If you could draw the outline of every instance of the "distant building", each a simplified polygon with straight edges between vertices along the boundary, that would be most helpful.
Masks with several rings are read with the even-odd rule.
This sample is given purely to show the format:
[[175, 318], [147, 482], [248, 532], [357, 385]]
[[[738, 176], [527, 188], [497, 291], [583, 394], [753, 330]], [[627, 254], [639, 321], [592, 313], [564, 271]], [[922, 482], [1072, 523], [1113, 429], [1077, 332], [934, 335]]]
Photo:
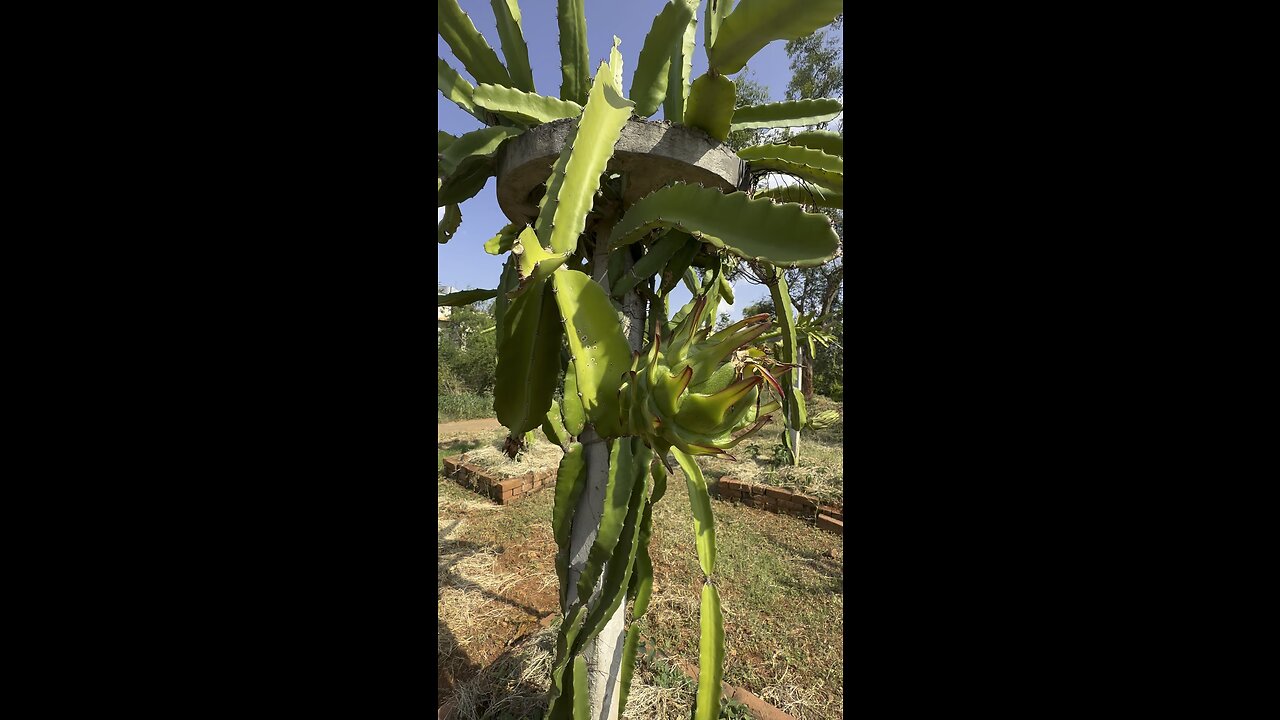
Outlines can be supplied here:
[[[438, 306], [438, 329], [437, 327], [438, 336], [442, 333], [446, 324], [450, 322], [452, 306]], [[439, 291], [439, 295], [448, 294], [458, 291], [454, 287], [446, 287]]]

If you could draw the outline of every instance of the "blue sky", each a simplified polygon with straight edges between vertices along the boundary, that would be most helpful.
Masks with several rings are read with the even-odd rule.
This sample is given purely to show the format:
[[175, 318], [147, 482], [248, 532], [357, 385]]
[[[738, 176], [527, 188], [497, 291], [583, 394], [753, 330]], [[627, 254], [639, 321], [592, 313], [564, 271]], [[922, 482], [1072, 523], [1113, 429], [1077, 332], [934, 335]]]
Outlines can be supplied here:
[[[485, 253], [481, 245], [508, 222], [496, 203], [495, 179], [491, 177], [481, 193], [460, 205], [463, 219], [457, 235], [445, 245], [438, 245], [439, 283], [460, 289], [496, 287], [504, 258]], [[621, 39], [620, 51], [624, 59], [624, 91], [629, 90], [638, 56], [653, 20], [668, 0], [584, 0], [592, 75], [600, 62], [606, 60], [615, 35]], [[522, 24], [537, 93], [558, 98], [561, 79], [558, 39], [554, 0], [521, 0]], [[784, 41], [775, 41], [756, 54], [738, 77], [745, 75], [767, 87], [772, 101], [782, 101], [791, 74]], [[439, 128], [456, 136], [482, 127], [481, 123], [436, 91]], [[502, 57], [502, 50], [491, 5], [487, 0], [458, 0], [491, 47]], [[734, 286], [736, 301], [732, 308], [721, 305], [720, 312], [729, 312], [736, 320], [744, 306], [767, 295], [767, 289], [740, 281]], [[695, 79], [707, 70], [702, 27], [706, 1], [698, 9], [698, 26], [691, 78]], [[438, 34], [438, 55], [472, 83], [476, 84]], [[672, 313], [691, 298], [682, 283], [671, 294]], [[662, 119], [661, 108], [653, 118]]]

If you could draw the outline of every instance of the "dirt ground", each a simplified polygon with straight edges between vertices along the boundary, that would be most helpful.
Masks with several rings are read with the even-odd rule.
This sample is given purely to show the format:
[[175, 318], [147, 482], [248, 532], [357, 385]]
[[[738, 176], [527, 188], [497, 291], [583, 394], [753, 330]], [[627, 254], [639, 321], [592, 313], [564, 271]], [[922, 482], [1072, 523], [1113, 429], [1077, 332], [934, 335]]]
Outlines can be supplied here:
[[485, 418], [470, 420], [460, 421], [438, 425], [438, 444], [448, 440], [493, 430], [500, 430], [503, 426], [494, 418]]
[[[499, 506], [439, 476], [438, 519], [438, 692], [441, 699], [462, 691], [464, 701], [489, 708], [489, 717], [503, 717], [493, 698], [502, 697], [510, 717], [536, 717], [545, 706], [546, 664], [554, 653], [554, 625], [558, 624], [558, 584], [554, 569], [555, 546], [550, 524], [553, 491], [543, 491], [513, 505]], [[818, 529], [810, 522], [714, 500], [719, 550], [718, 574], [724, 606], [727, 654], [725, 681], [750, 691], [799, 720], [832, 720], [843, 717], [839, 705], [844, 683], [842, 662], [843, 538]], [[697, 668], [699, 577], [686, 485], [677, 473], [668, 484], [668, 497], [654, 507], [654, 593], [642, 633], [642, 644], [658, 649], [678, 664]], [[641, 661], [632, 687], [653, 699], [629, 708], [625, 717], [668, 720], [687, 716], [693, 684], [662, 672], [660, 663]], [[449, 455], [504, 432], [495, 420], [441, 424], [440, 452]], [[488, 701], [466, 694], [473, 678], [485, 668], [510, 665], [508, 684], [491, 692]], [[529, 656], [530, 642], [540, 638], [542, 647]]]

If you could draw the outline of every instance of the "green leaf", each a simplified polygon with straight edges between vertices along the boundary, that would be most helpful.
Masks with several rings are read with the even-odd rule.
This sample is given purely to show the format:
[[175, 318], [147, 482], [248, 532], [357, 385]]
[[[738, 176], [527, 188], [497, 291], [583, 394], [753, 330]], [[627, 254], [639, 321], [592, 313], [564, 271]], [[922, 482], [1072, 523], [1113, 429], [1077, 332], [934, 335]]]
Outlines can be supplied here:
[[456, 0], [438, 0], [438, 30], [457, 58], [476, 81], [512, 86], [512, 80], [510, 75], [486, 40], [476, 29], [470, 18], [461, 8]]
[[665, 495], [667, 478], [667, 472], [663, 459], [668, 451], [665, 447], [655, 447], [655, 460], [651, 463], [650, 468], [651, 476], [654, 482], [653, 489], [650, 500], [650, 504], [655, 504]]
[[701, 471], [695, 460], [677, 447], [671, 449], [685, 476], [695, 527], [697, 552], [700, 566], [705, 577], [712, 577], [714, 569], [716, 552], [714, 522], [707, 487]]
[[444, 215], [438, 225], [438, 244], [446, 244], [453, 237], [461, 223], [462, 215], [457, 204], [447, 204]]
[[[681, 42], [675, 45], [666, 67], [668, 75], [664, 105], [664, 116], [667, 121], [683, 124], [684, 110], [690, 87], [691, 64], [695, 46], [697, 21], [695, 13], [685, 28]], [[731, 0], [724, 0], [724, 4]]]
[[582, 401], [578, 394], [575, 367], [574, 363], [569, 363], [565, 371], [565, 381], [562, 404], [562, 410], [566, 430], [574, 437], [580, 436], [584, 429], [586, 418], [585, 410], [582, 405]]
[[[649, 247], [645, 255], [630, 268], [623, 272], [617, 282], [612, 285], [611, 295], [616, 298], [621, 298], [639, 283], [646, 280], [661, 271], [678, 251], [690, 240], [687, 234], [678, 232], [669, 232]], [[623, 256], [622, 252], [611, 253], [610, 258]]]
[[[571, 141], [567, 141], [548, 187], [545, 206], [540, 212], [540, 222], [544, 213], [553, 212], [551, 224], [538, 227], [538, 238], [555, 252], [570, 252], [577, 247], [579, 235], [583, 232], [587, 215], [592, 208], [595, 194], [600, 186], [600, 178], [612, 156], [623, 127], [631, 114], [634, 103], [622, 97], [614, 82], [613, 72], [607, 63], [601, 63], [588, 100], [579, 118]], [[563, 167], [563, 176], [557, 181], [559, 167]]]
[[725, 651], [722, 610], [717, 589], [713, 584], [707, 583], [702, 586], [700, 614], [699, 677], [694, 720], [716, 720], [720, 715], [721, 686]]
[[582, 107], [575, 103], [525, 92], [516, 89], [482, 83], [476, 88], [473, 98], [475, 104], [488, 110], [528, 125], [537, 124], [570, 117], [575, 117], [582, 112]]
[[718, 36], [718, 31], [725, 18], [731, 13], [733, 6], [733, 0], [708, 0], [705, 12], [704, 43], [704, 48], [710, 48], [714, 46]]
[[525, 227], [512, 247], [512, 253], [518, 257], [518, 266], [520, 279], [517, 288], [508, 293], [509, 298], [514, 299], [534, 288], [540, 287], [546, 279], [569, 259], [570, 253], [553, 254], [546, 251], [539, 243], [532, 227]]
[[652, 587], [652, 565], [648, 550], [650, 540], [652, 532], [652, 499], [646, 501], [645, 512], [641, 522], [636, 559], [636, 566], [633, 572], [629, 597], [634, 598], [633, 613], [633, 622], [639, 620], [646, 612], [651, 597]]
[[508, 65], [509, 73], [514, 87], [530, 93], [535, 92], [534, 80], [529, 61], [527, 45], [524, 38], [521, 25], [521, 14], [517, 0], [491, 0], [503, 53]]
[[550, 287], [544, 282], [538, 292], [529, 292], [512, 301], [507, 308], [502, 327], [507, 337], [498, 337], [498, 353], [494, 394], [497, 419], [512, 432], [523, 433], [538, 427], [553, 402], [554, 387], [558, 372], [561, 326]]
[[563, 424], [561, 411], [558, 404], [554, 402], [543, 420], [542, 427], [544, 433], [549, 440], [563, 448], [569, 446], [569, 436], [565, 429]]
[[719, 279], [720, 287], [719, 293], [721, 297], [723, 297], [728, 305], [733, 305], [735, 297], [732, 285], [727, 279], [725, 275], [721, 274]]
[[472, 100], [474, 89], [472, 85], [455, 70], [442, 58], [438, 58], [438, 88], [445, 97], [455, 103], [465, 111], [487, 124], [483, 111], [475, 106]]
[[718, 31], [706, 46], [709, 66], [722, 74], [733, 74], [739, 72], [753, 55], [775, 40], [794, 40], [805, 36], [831, 23], [843, 10], [843, 0], [741, 0], [729, 15], [720, 23]]
[[486, 241], [483, 247], [486, 253], [493, 255], [500, 255], [510, 251], [517, 237], [527, 226], [522, 223], [513, 223], [505, 226], [493, 237]]
[[502, 126], [484, 128], [464, 134], [451, 144], [440, 156], [440, 165], [448, 174], [438, 192], [438, 205], [463, 202], [481, 191], [489, 177], [496, 175], [496, 161], [494, 157], [501, 145], [509, 139], [522, 133], [521, 129]]
[[558, 470], [554, 494], [553, 517], [552, 515], [553, 535], [557, 544], [556, 569], [559, 580], [560, 598], [562, 611], [568, 612], [567, 594], [568, 590], [568, 569], [572, 518], [586, 483], [586, 472], [584, 446], [579, 442], [573, 442], [562, 457]]
[[825, 153], [811, 148], [786, 144], [768, 144], [744, 148], [737, 152], [738, 157], [751, 163], [753, 167], [760, 166], [764, 161], [775, 160], [783, 161], [791, 165], [806, 166], [820, 170], [836, 173], [842, 178], [843, 172], [843, 161], [842, 157]]
[[841, 133], [824, 130], [814, 130], [800, 133], [787, 139], [785, 144], [811, 148], [832, 155], [843, 157], [843, 137]]
[[[586, 604], [592, 594], [606, 563], [612, 558], [628, 518], [633, 492], [637, 477], [633, 467], [633, 446], [630, 437], [621, 437], [614, 440], [610, 455], [609, 473], [601, 518], [597, 534], [579, 578], [577, 588], [578, 604]], [[577, 644], [581, 645], [583, 635]]]
[[730, 130], [731, 118], [734, 111], [735, 93], [734, 83], [726, 77], [704, 74], [694, 81], [688, 99], [683, 118], [685, 125], [702, 129], [715, 139], [724, 142]]
[[622, 717], [628, 697], [631, 682], [635, 667], [635, 657], [640, 627], [633, 622], [628, 631], [624, 646], [621, 669], [621, 683], [618, 716]]
[[[550, 720], [569, 720], [574, 696], [579, 693], [574, 692], [573, 672], [569, 672], [566, 677], [566, 669], [571, 666], [572, 650], [586, 611], [586, 607], [579, 607], [575, 610], [571, 611], [562, 623], [557, 638], [557, 652], [551, 675], [551, 687], [548, 697], [549, 706], [546, 717]], [[586, 695], [586, 685], [579, 688], [582, 694]]]
[[655, 113], [666, 95], [670, 69], [674, 52], [683, 46], [684, 35], [695, 15], [699, 0], [673, 0], [666, 4], [655, 18], [643, 44], [632, 80], [629, 96], [635, 103], [635, 114], [641, 116], [649, 116]]
[[438, 131], [438, 154], [444, 153], [458, 138], [455, 136], [443, 131]]
[[683, 279], [685, 285], [689, 290], [692, 295], [696, 296], [701, 293], [701, 282], [694, 267], [690, 267], [685, 272]]
[[573, 677], [576, 690], [573, 699], [573, 720], [590, 720], [589, 698], [587, 690], [588, 686], [586, 663], [584, 657], [579, 656], [574, 659], [573, 666]]
[[489, 178], [496, 175], [496, 161], [490, 157], [481, 155], [464, 158], [457, 168], [446, 177], [438, 189], [438, 206], [461, 203], [477, 194], [483, 189]]
[[445, 163], [449, 172], [453, 172], [463, 160], [469, 157], [491, 157], [505, 141], [524, 132], [520, 129], [502, 126], [496, 126], [479, 129], [462, 135], [442, 154], [441, 162]]
[[608, 561], [599, 595], [584, 625], [584, 631], [579, 640], [580, 646], [595, 637], [622, 603], [628, 590], [638, 547], [638, 538], [647, 487], [646, 476], [652, 453], [638, 437], [618, 438], [617, 443], [629, 442], [632, 446], [633, 458], [630, 468], [634, 478], [625, 521], [617, 544]]
[[835, 99], [824, 98], [781, 102], [736, 108], [731, 119], [731, 131], [748, 129], [814, 125], [827, 122], [837, 117], [843, 110], [842, 102]]
[[480, 289], [471, 289], [443, 295], [438, 295], [438, 306], [464, 306], [476, 302], [493, 298], [497, 295], [498, 290]]
[[622, 374], [630, 369], [632, 357], [629, 344], [624, 336], [615, 310], [601, 286], [579, 271], [562, 268], [552, 275], [555, 299], [559, 306], [574, 370], [577, 387], [585, 413], [602, 437], [616, 436], [621, 430], [618, 414], [618, 394]]
[[685, 241], [674, 253], [662, 272], [662, 281], [657, 292], [660, 296], [664, 296], [671, 292], [689, 268], [694, 258], [701, 248], [701, 242], [690, 237], [688, 233], [680, 231], [672, 231], [668, 235]]
[[610, 234], [610, 249], [614, 250], [638, 240], [655, 227], [676, 227], [718, 247], [726, 249], [740, 257], [794, 267], [807, 267], [821, 265], [835, 256], [839, 240], [826, 215], [804, 212], [799, 205], [778, 205], [767, 199], [751, 199], [742, 191], [725, 195], [714, 189], [678, 184], [657, 191], [634, 203]]
[[811, 182], [803, 182], [794, 184], [756, 190], [753, 197], [758, 198], [766, 198], [816, 207], [843, 208], [843, 192]]
[[[779, 361], [785, 363], [799, 363], [795, 326], [794, 311], [790, 298], [787, 285], [782, 272], [777, 272], [777, 283], [769, 286], [771, 297], [774, 303], [778, 325], [781, 331], [782, 348], [778, 356]], [[789, 376], [783, 384], [784, 403], [787, 413], [787, 427], [799, 430], [807, 421], [803, 394], [795, 391], [793, 379]], [[791, 372], [799, 371], [794, 368]]]
[[560, 99], [584, 104], [587, 100], [590, 81], [586, 21], [584, 7], [584, 0], [557, 0], [557, 18], [562, 76]]
[[518, 258], [509, 255], [504, 264], [498, 285], [498, 293], [495, 299], [494, 311], [495, 325], [495, 343], [497, 350], [501, 351], [501, 341], [508, 334], [504, 331], [506, 310], [510, 303], [506, 294], [518, 284], [518, 269], [517, 264]]

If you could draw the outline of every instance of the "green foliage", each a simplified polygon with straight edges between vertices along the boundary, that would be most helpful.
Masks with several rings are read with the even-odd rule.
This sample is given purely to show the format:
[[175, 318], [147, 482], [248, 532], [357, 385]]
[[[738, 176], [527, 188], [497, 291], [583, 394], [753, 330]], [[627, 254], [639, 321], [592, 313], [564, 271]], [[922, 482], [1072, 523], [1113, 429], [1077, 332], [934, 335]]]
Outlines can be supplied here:
[[755, 146], [738, 151], [738, 156], [748, 162], [748, 171], [753, 173], [763, 170], [776, 170], [823, 186], [842, 191], [843, 185], [843, 159], [815, 149], [778, 143]]
[[727, 17], [721, 22], [717, 33], [708, 45], [707, 54], [710, 67], [722, 74], [734, 74], [741, 70], [752, 56], [774, 40], [794, 40], [809, 34], [831, 22], [843, 9], [843, 0], [741, 0]]
[[685, 125], [703, 130], [714, 139], [724, 141], [729, 133], [735, 102], [735, 83], [726, 77], [704, 74], [694, 81], [686, 104], [683, 121]]
[[632, 114], [634, 103], [622, 97], [620, 88], [615, 85], [614, 70], [621, 70], [620, 57], [618, 67], [612, 69], [608, 63], [601, 63], [584, 109], [577, 123], [572, 142], [566, 144], [561, 153], [562, 177], [554, 178], [548, 187], [546, 209], [552, 210], [552, 220], [546, 231], [539, 231], [538, 238], [555, 253], [568, 253], [575, 249], [600, 183], [600, 177], [613, 153], [623, 127]]
[[789, 144], [815, 149], [834, 156], [843, 157], [843, 137], [842, 133], [823, 130], [814, 130], [799, 133], [789, 138], [785, 142]]
[[484, 38], [476, 29], [470, 18], [461, 8], [456, 0], [438, 0], [438, 29], [441, 36], [467, 71], [479, 82], [507, 85], [512, 85], [512, 79], [506, 68]]
[[655, 227], [675, 227], [744, 259], [765, 261], [777, 265], [810, 266], [823, 264], [834, 257], [839, 240], [826, 216], [805, 212], [798, 205], [779, 205], [764, 199], [756, 200], [741, 192], [723, 194], [719, 190], [678, 183], [658, 190], [633, 204], [614, 228], [610, 237], [610, 249], [613, 250], [639, 240]]
[[559, 361], [558, 357], [561, 329], [554, 294], [549, 286], [542, 282], [534, 291], [525, 293], [511, 302], [504, 319], [504, 335], [497, 338], [499, 346], [495, 391], [495, 411], [500, 422], [514, 433], [524, 433], [539, 426], [551, 406]]
[[572, 516], [586, 483], [584, 451], [583, 444], [574, 441], [570, 446], [561, 460], [558, 471], [552, 522], [553, 534], [557, 544], [556, 568], [560, 583], [560, 600], [562, 609], [567, 610], [569, 546]]
[[668, 77], [666, 85], [666, 92], [663, 104], [664, 116], [667, 121], [683, 123], [684, 110], [689, 91], [692, 59], [696, 40], [696, 28], [697, 22], [696, 17], [691, 18], [685, 29], [681, 41], [674, 46], [667, 67]]
[[[699, 563], [708, 579], [702, 590], [696, 720], [738, 716], [739, 707], [719, 701], [725, 635], [718, 591], [710, 579], [715, 569], [714, 528], [705, 480], [692, 455], [723, 453], [766, 423], [779, 402], [762, 402], [761, 388], [783, 389], [767, 368], [778, 371], [759, 350], [736, 367], [726, 359], [767, 330], [767, 315], [750, 316], [737, 324], [716, 315], [721, 298], [732, 304], [734, 256], [757, 263], [813, 270], [828, 282], [815, 297], [821, 319], [843, 319], [838, 276], [821, 270], [839, 252], [843, 216], [805, 212], [803, 191], [762, 191], [759, 197], [675, 184], [638, 201], [619, 219], [615, 209], [626, 177], [604, 174], [622, 129], [632, 115], [650, 116], [662, 105], [667, 118], [727, 141], [758, 171], [783, 171], [823, 185], [820, 205], [842, 202], [842, 140], [816, 132], [766, 147], [765, 129], [827, 122], [839, 106], [814, 100], [768, 103], [768, 90], [746, 77], [730, 80], [762, 46], [777, 38], [800, 42], [841, 10], [835, 0], [712, 0], [708, 0], [704, 25], [709, 71], [689, 85], [699, 0], [670, 0], [657, 15], [641, 49], [629, 99], [621, 94], [622, 64], [618, 38], [591, 80], [583, 0], [556, 0], [562, 79], [559, 99], [536, 95], [517, 0], [491, 0], [506, 66], [455, 0], [438, 3], [439, 32], [478, 88], [439, 58], [437, 83], [442, 94], [490, 127], [458, 137], [438, 132], [438, 207], [448, 207], [437, 233], [441, 243], [456, 234], [462, 216], [457, 205], [479, 192], [495, 171], [498, 148], [526, 126], [576, 116], [546, 184], [534, 222], [509, 224], [483, 245], [490, 255], [508, 255], [495, 290], [462, 290], [438, 301], [455, 307], [453, 318], [438, 335], [440, 412], [470, 413], [477, 400], [491, 406], [516, 440], [541, 424], [550, 440], [565, 447], [553, 516], [564, 619], [551, 672], [548, 718], [585, 719], [589, 703], [583, 648], [628, 596], [636, 602], [625, 646], [620, 702], [625, 703], [652, 584], [652, 562], [648, 552], [653, 506], [666, 490], [667, 452], [673, 450], [689, 489]], [[584, 447], [572, 441], [589, 423], [612, 445], [604, 514], [569, 608], [567, 545], [587, 469]], [[788, 355], [808, 347], [815, 356], [815, 375], [829, 381], [820, 364], [843, 341], [842, 333], [818, 349], [811, 339], [829, 340], [818, 324], [797, 338], [785, 295], [790, 275], [779, 279]], [[632, 354], [620, 311], [637, 323], [633, 302], [648, 299], [646, 329], [652, 342], [642, 354]], [[696, 297], [670, 319], [667, 294], [683, 279]], [[812, 432], [833, 431], [831, 414], [818, 414]], [[613, 298], [590, 275], [607, 274]], [[800, 398], [789, 398], [794, 422]]]
[[584, 7], [584, 0], [557, 0], [557, 17], [562, 76], [560, 99], [585, 104], [588, 94], [590, 83], [586, 21]]
[[783, 202], [798, 203], [802, 205], [814, 208], [827, 208], [842, 209], [844, 202], [842, 189], [836, 189], [812, 182], [805, 181], [792, 184], [759, 188], [753, 193], [752, 198], [767, 198]]
[[674, 0], [665, 5], [656, 17], [644, 41], [633, 77], [629, 96], [635, 103], [635, 113], [640, 116], [652, 116], [666, 97], [673, 54], [681, 60], [685, 33], [694, 17], [699, 0]]
[[842, 33], [843, 15], [835, 17], [831, 25], [786, 43], [785, 50], [790, 59], [792, 78], [788, 84], [785, 97], [792, 100], [804, 98], [844, 97], [843, 72], [843, 38]]
[[[442, 407], [448, 406], [449, 415], [473, 417], [493, 417], [492, 397], [497, 360], [494, 334], [480, 332], [493, 326], [493, 302], [483, 302], [452, 309], [450, 320], [438, 336], [438, 356], [440, 384], [438, 388], [442, 395], [471, 396], [452, 400], [441, 399]], [[486, 405], [478, 405], [482, 397]]]
[[465, 111], [487, 124], [483, 110], [477, 107], [472, 100], [474, 89], [472, 85], [455, 70], [443, 58], [438, 58], [438, 89], [446, 98], [452, 101]]
[[705, 582], [702, 588], [700, 615], [699, 666], [699, 677], [694, 720], [716, 720], [720, 715], [721, 686], [725, 651], [725, 639], [721, 606], [718, 590], [712, 582]]
[[832, 120], [843, 111], [842, 102], [835, 99], [825, 98], [762, 104], [736, 108], [732, 118], [732, 129], [775, 128], [818, 124]]
[[442, 295], [438, 295], [438, 306], [453, 306], [468, 305], [480, 301], [494, 298], [497, 294], [497, 290], [484, 289], [473, 289]]
[[475, 90], [472, 101], [477, 105], [521, 124], [528, 126], [576, 116], [582, 112], [582, 107], [576, 103], [530, 93], [512, 88], [481, 83]]
[[[768, 102], [770, 96], [768, 87], [755, 80], [752, 71], [748, 70], [739, 75], [735, 80], [735, 88], [734, 113], [739, 108], [758, 105]], [[747, 147], [760, 144], [766, 141], [764, 131], [757, 129], [733, 129], [731, 114], [731, 130], [724, 143], [735, 151]]]
[[513, 87], [531, 94], [535, 92], [534, 80], [529, 62], [527, 45], [524, 39], [521, 23], [521, 15], [517, 0], [491, 0], [504, 55], [509, 67], [509, 71]]
[[462, 219], [462, 215], [457, 204], [449, 204], [445, 206], [445, 212], [438, 225], [438, 244], [446, 244], [453, 237], [460, 225]]

